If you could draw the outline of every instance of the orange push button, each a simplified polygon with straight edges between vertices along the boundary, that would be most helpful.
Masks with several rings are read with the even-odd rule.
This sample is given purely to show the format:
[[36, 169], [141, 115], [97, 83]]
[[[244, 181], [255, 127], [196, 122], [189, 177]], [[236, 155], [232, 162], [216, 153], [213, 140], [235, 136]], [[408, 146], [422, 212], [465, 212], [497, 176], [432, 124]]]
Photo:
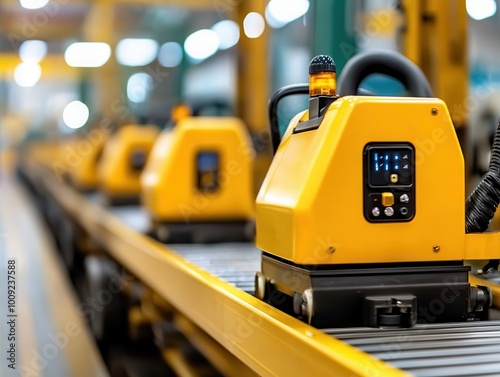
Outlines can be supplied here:
[[393, 193], [387, 192], [389, 193], [382, 193], [382, 205], [386, 207], [392, 206], [394, 203], [394, 197]]

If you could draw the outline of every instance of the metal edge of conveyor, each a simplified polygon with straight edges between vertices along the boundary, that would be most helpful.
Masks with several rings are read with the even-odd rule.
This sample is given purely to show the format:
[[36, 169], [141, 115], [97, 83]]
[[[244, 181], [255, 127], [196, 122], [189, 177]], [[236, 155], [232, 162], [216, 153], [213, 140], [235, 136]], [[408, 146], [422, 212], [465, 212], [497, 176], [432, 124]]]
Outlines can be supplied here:
[[90, 202], [66, 184], [57, 179], [52, 172], [41, 163], [31, 160], [25, 167], [27, 176], [36, 184], [43, 185], [48, 194], [76, 221], [120, 263], [223, 346], [260, 375], [267, 376], [299, 375], [361, 377], [385, 376], [390, 377], [410, 375], [378, 359], [293, 318], [190, 263], [163, 245], [127, 227], [102, 207]]

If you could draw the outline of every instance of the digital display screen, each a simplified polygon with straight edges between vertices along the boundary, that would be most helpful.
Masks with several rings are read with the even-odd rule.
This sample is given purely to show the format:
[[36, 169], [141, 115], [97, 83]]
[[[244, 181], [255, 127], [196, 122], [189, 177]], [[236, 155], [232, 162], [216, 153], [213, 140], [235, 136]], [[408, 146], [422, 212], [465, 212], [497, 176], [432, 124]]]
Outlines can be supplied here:
[[384, 148], [372, 147], [369, 151], [369, 181], [370, 185], [375, 186], [404, 185], [411, 185], [412, 183], [411, 173], [413, 164], [413, 150], [410, 148]]
[[197, 156], [197, 186], [199, 190], [209, 192], [213, 192], [217, 190], [219, 185], [219, 154], [216, 152], [200, 152]]
[[197, 159], [197, 163], [198, 171], [207, 172], [217, 171], [219, 167], [219, 158], [218, 153], [214, 152], [202, 152], [198, 154]]
[[132, 150], [131, 158], [130, 156], [132, 170], [137, 171], [142, 171], [146, 163], [147, 157], [147, 152], [144, 150], [138, 149], [133, 151]]

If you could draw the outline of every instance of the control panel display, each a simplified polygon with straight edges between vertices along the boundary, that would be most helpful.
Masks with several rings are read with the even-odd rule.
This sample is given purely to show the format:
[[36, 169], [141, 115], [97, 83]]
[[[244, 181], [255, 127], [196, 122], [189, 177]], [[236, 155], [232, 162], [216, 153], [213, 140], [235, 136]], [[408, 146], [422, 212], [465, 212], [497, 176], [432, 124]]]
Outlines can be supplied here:
[[371, 222], [400, 222], [411, 221], [415, 214], [415, 149], [410, 143], [370, 143], [364, 149], [364, 214], [366, 219]]
[[214, 192], [218, 190], [219, 184], [219, 154], [215, 152], [204, 151], [199, 153], [198, 152], [196, 164], [197, 180], [197, 187], [200, 191], [205, 192]]
[[399, 185], [411, 185], [411, 165], [413, 151], [409, 148], [379, 148], [375, 147], [370, 149], [370, 176], [369, 178], [371, 186], [384, 186], [396, 184]]
[[145, 150], [141, 149], [137, 149], [132, 151], [130, 159], [130, 164], [133, 171], [137, 172], [141, 172], [143, 169], [146, 163], [147, 157], [147, 153]]

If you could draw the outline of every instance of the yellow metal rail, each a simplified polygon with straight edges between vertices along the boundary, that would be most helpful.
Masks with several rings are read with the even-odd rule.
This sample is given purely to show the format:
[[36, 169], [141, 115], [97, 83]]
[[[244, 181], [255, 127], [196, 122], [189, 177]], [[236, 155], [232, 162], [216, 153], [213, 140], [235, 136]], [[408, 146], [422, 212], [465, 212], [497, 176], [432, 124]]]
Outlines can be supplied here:
[[188, 262], [162, 244], [132, 230], [102, 207], [91, 202], [55, 177], [49, 169], [44, 169], [32, 160], [26, 166], [26, 172], [37, 185], [42, 185], [51, 197], [57, 201], [90, 235], [108, 251], [110, 255], [184, 315], [258, 374], [264, 376], [325, 376], [348, 377], [363, 376], [378, 377], [409, 376], [405, 373], [274, 308]]

